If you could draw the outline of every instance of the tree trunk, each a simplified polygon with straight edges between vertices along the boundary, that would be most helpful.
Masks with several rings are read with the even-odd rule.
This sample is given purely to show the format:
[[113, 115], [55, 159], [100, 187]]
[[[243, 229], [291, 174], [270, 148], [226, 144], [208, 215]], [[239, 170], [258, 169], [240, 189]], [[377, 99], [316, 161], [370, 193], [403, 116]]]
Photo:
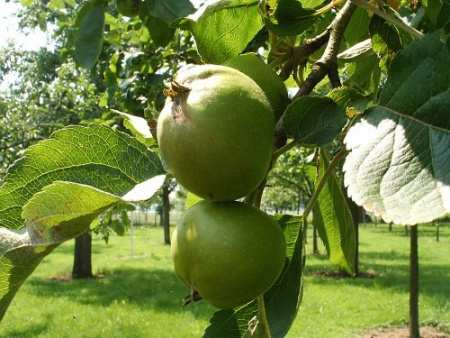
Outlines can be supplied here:
[[169, 193], [169, 189], [168, 185], [164, 184], [162, 190], [162, 224], [164, 232], [164, 243], [169, 246], [171, 242], [170, 237], [170, 206]]
[[318, 242], [318, 237], [317, 228], [313, 223], [313, 254], [315, 255], [319, 255]]
[[435, 223], [436, 229], [436, 241], [439, 242], [440, 240], [440, 223], [438, 222]]
[[391, 221], [389, 224], [389, 232], [392, 232], [393, 228], [393, 225]]
[[72, 279], [78, 279], [91, 278], [93, 277], [91, 260], [92, 262], [92, 242], [91, 233], [87, 232], [75, 238], [74, 264], [73, 262]]
[[420, 338], [419, 323], [419, 271], [418, 248], [418, 237], [417, 226], [411, 226], [410, 229], [410, 291], [409, 310], [410, 322], [409, 324], [410, 338]]

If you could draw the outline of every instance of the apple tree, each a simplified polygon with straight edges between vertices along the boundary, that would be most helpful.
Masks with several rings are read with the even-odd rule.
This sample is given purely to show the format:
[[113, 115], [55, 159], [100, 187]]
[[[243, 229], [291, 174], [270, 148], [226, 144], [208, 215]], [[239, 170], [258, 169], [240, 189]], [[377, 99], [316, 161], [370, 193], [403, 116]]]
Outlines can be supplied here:
[[[410, 3], [406, 1], [324, 0], [226, 0], [208, 1], [198, 8], [188, 0], [155, 1], [151, 0], [89, 0], [74, 6], [72, 1], [50, 1], [49, 6], [63, 6], [69, 2], [77, 13], [66, 27], [78, 66], [93, 69], [106, 64], [102, 54], [111, 42], [129, 38], [149, 47], [140, 57], [140, 65], [130, 80], [132, 88], [149, 74], [166, 74], [165, 105], [158, 122], [155, 140], [156, 96], [140, 91], [141, 110], [152, 107], [147, 120], [134, 115], [127, 105], [120, 106], [129, 133], [98, 126], [65, 128], [26, 150], [22, 158], [11, 167], [0, 189], [0, 281], [0, 312], [4, 314], [15, 293], [43, 258], [62, 242], [86, 231], [97, 216], [114, 206], [148, 199], [163, 185], [167, 172], [193, 192], [205, 199], [192, 207], [179, 227], [172, 248], [177, 274], [191, 289], [190, 301], [202, 298], [220, 307], [205, 330], [204, 337], [282, 337], [286, 335], [300, 307], [303, 291], [303, 271], [305, 264], [305, 233], [308, 216], [313, 213], [333, 262], [351, 274], [355, 272], [355, 227], [347, 198], [388, 222], [416, 227], [450, 213], [450, 25], [448, 1]], [[300, 217], [286, 215], [273, 218], [258, 211], [271, 170], [282, 155], [293, 147], [313, 153], [314, 160], [303, 174], [313, 185]], [[260, 241], [239, 242], [237, 238], [248, 236], [243, 227], [245, 223], [253, 227], [257, 223], [271, 230], [275, 256], [283, 248], [283, 263], [271, 256], [264, 258], [267, 237], [263, 235]], [[418, 337], [417, 293], [412, 292], [411, 337]], [[152, 65], [152, 55], [167, 52], [167, 45], [176, 55], [169, 59], [175, 62]], [[181, 41], [194, 45], [198, 56], [176, 51]], [[262, 272], [265, 282], [248, 294], [248, 285]], [[107, 70], [115, 72], [121, 55], [111, 53]], [[210, 292], [221, 273], [232, 282]], [[250, 266], [241, 245], [249, 246], [255, 264]], [[234, 269], [220, 269], [212, 263], [214, 258], [224, 266], [234, 263]], [[106, 95], [113, 93], [116, 77], [112, 76]], [[230, 247], [211, 244], [223, 237]], [[204, 248], [207, 255], [185, 255]], [[109, 96], [102, 104], [109, 107], [114, 105]], [[417, 247], [414, 235], [412, 245], [414, 258]], [[208, 223], [216, 230], [217, 236], [211, 235]], [[124, 31], [118, 23], [121, 19], [128, 28]], [[413, 270], [417, 272], [417, 260], [412, 259]], [[238, 299], [229, 304], [223, 299]]]

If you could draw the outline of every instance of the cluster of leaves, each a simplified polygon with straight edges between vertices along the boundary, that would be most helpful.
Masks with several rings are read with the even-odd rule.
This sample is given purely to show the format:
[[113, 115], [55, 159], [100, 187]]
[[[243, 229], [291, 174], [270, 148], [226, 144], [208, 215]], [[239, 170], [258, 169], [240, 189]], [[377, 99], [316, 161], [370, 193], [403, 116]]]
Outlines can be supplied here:
[[110, 235], [113, 232], [119, 236], [124, 236], [126, 232], [131, 225], [130, 220], [128, 216], [128, 211], [134, 210], [133, 206], [129, 204], [119, 204], [113, 207], [112, 207], [98, 217], [91, 223], [90, 228], [94, 233], [99, 234], [106, 244], [108, 244]]

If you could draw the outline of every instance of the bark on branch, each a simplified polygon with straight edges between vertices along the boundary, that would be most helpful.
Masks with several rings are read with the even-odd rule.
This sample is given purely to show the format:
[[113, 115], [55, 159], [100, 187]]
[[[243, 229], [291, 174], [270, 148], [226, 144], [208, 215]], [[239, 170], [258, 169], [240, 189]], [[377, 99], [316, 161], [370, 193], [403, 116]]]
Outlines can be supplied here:
[[324, 52], [320, 59], [313, 65], [313, 68], [310, 74], [298, 91], [295, 97], [298, 97], [310, 94], [314, 88], [323, 78], [337, 69], [337, 57], [342, 37], [354, 11], [356, 6], [351, 3], [351, 1], [347, 1], [338, 13], [330, 26], [329, 39]]
[[[322, 56], [315, 62], [309, 75], [299, 89], [294, 98], [310, 94], [318, 83], [327, 76], [329, 77], [333, 87], [339, 86], [340, 82], [337, 70], [337, 58], [341, 41], [346, 28], [356, 7], [350, 0], [348, 0], [338, 13], [326, 31], [325, 31], [314, 38], [307, 41], [303, 46], [297, 47], [296, 55], [293, 60], [299, 61], [311, 54], [312, 48], [315, 48], [313, 52], [318, 49], [327, 40], [326, 48]], [[283, 128], [283, 124], [284, 114], [279, 120], [276, 129], [276, 147], [279, 148], [285, 144], [286, 140]]]

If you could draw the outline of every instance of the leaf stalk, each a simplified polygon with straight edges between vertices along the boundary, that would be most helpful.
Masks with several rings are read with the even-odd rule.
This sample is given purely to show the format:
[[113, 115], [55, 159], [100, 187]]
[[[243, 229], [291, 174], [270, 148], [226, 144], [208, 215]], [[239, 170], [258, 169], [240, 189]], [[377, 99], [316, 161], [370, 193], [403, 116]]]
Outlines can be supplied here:
[[410, 34], [415, 39], [421, 38], [425, 35], [418, 30], [404, 22], [396, 11], [389, 6], [389, 11], [384, 11], [378, 7], [374, 5], [368, 1], [364, 0], [351, 0], [352, 3], [373, 13], [382, 18], [388, 22]]
[[261, 326], [264, 338], [272, 338], [269, 325], [266, 311], [265, 306], [264, 297], [265, 296], [261, 295], [257, 297], [258, 311], [259, 322]]

